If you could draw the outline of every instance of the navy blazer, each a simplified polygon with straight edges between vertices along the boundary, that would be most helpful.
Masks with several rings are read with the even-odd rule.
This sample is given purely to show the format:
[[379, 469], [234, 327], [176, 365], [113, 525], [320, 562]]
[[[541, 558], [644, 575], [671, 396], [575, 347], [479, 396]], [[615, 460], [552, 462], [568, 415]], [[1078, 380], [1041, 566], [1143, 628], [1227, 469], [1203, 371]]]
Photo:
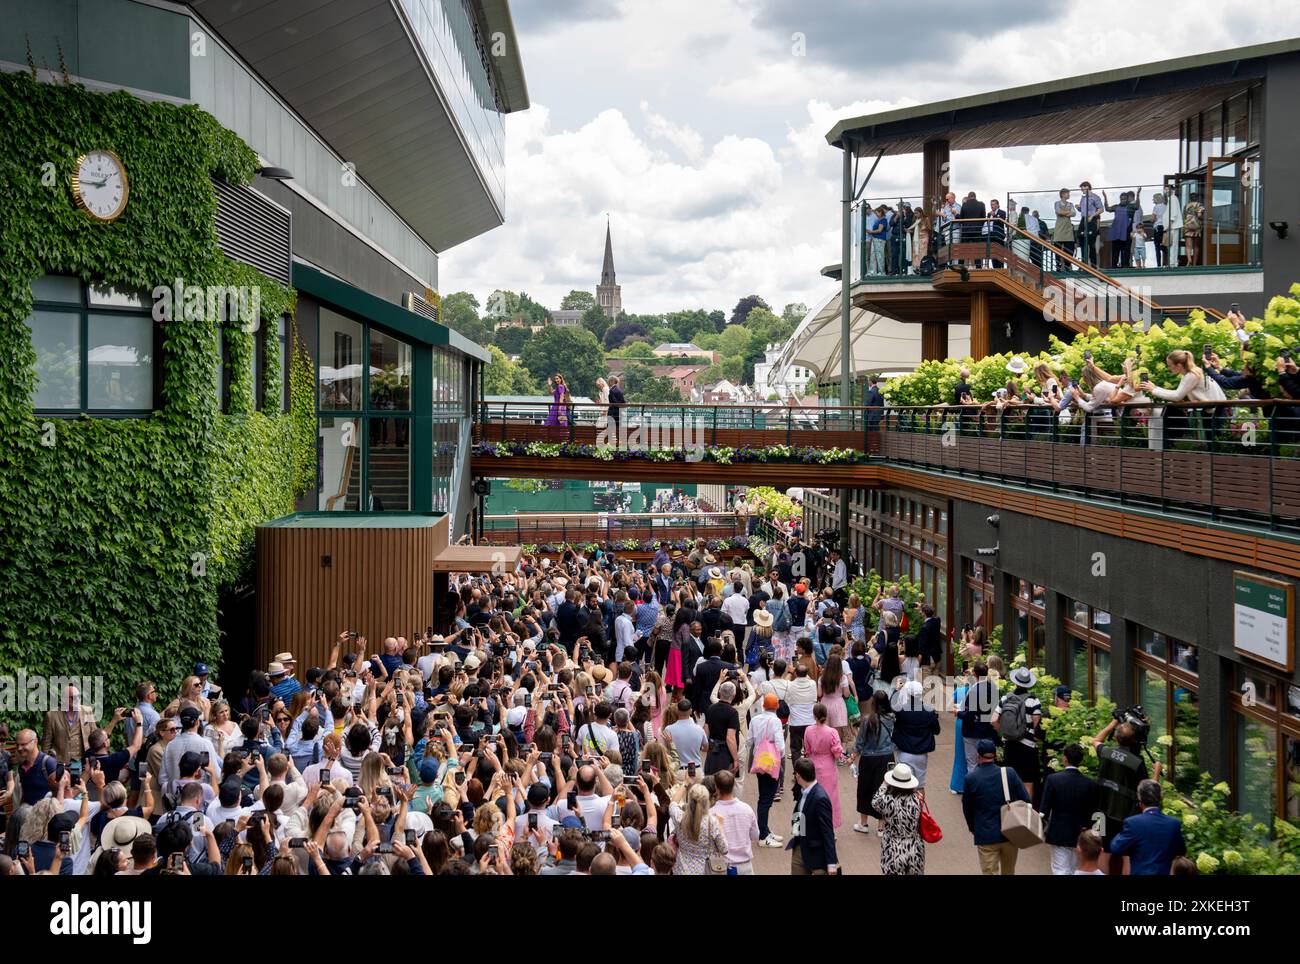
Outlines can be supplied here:
[[1045, 842], [1051, 845], [1067, 847], [1076, 846], [1080, 832], [1090, 827], [1093, 813], [1097, 810], [1099, 789], [1095, 781], [1076, 768], [1068, 768], [1048, 776], [1045, 782], [1040, 809], [1046, 823]]
[[[831, 863], [838, 864], [833, 819], [833, 808], [829, 796], [818, 782], [806, 790], [800, 790], [801, 794], [807, 793], [809, 797], [803, 809], [805, 835], [793, 838], [787, 844], [787, 851], [799, 845], [803, 866], [810, 870], [826, 870]], [[797, 809], [799, 800], [798, 795], [794, 801]]]
[[[963, 813], [976, 846], [1000, 844], [1006, 842], [1001, 830], [1001, 812], [1006, 799], [1003, 790], [1000, 768], [995, 762], [982, 763], [966, 774], [962, 798]], [[1006, 768], [1010, 799], [1028, 801], [1029, 797], [1021, 780], [1014, 769]]]
[[1187, 854], [1180, 820], [1164, 814], [1159, 808], [1151, 807], [1126, 819], [1120, 832], [1112, 842], [1109, 850], [1113, 855], [1130, 856], [1130, 870], [1133, 875], [1169, 876], [1174, 858]]

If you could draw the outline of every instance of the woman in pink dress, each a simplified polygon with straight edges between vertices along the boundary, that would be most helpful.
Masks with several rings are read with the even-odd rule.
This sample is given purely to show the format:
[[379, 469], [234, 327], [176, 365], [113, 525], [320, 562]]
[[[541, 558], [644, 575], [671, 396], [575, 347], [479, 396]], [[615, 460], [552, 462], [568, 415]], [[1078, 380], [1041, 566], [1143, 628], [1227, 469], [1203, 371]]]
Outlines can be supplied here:
[[814, 725], [807, 729], [804, 736], [803, 754], [811, 758], [815, 766], [817, 783], [830, 795], [833, 809], [833, 826], [838, 828], [841, 822], [837, 766], [843, 758], [843, 748], [838, 732], [827, 724], [828, 717], [826, 705], [819, 703], [813, 706]]

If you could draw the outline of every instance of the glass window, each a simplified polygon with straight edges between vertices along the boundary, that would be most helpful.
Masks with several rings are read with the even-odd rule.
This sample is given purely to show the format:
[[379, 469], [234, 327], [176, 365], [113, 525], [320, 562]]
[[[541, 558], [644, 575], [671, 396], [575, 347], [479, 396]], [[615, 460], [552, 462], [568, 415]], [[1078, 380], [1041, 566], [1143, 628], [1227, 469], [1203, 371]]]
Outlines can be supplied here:
[[1172, 649], [1171, 660], [1175, 665], [1191, 673], [1198, 673], [1198, 648], [1194, 645], [1177, 640], [1169, 640]]
[[318, 380], [319, 384], [319, 405], [321, 410], [360, 411], [362, 406], [363, 329], [361, 324], [323, 307], [320, 310], [319, 331], [320, 335]]
[[1082, 626], [1088, 626], [1088, 609], [1087, 605], [1078, 601], [1068, 601], [1066, 609], [1066, 616], [1068, 620]]
[[432, 423], [433, 503], [433, 511], [445, 512], [450, 510], [451, 490], [459, 437], [459, 424], [456, 420], [435, 418]]
[[1174, 685], [1174, 703], [1173, 760], [1174, 773], [1173, 780], [1178, 790], [1185, 794], [1190, 794], [1198, 781], [1201, 770], [1199, 759], [1200, 736], [1199, 731], [1199, 704], [1196, 690]]
[[1225, 132], [1225, 154], [1232, 154], [1245, 147], [1249, 144], [1249, 98], [1247, 90], [1228, 100], [1227, 105], [1227, 126]]
[[1277, 732], [1275, 726], [1239, 714], [1235, 716], [1236, 728], [1236, 809], [1258, 821], [1269, 821], [1276, 811], [1276, 783], [1278, 759]]
[[1109, 652], [1099, 646], [1092, 646], [1093, 674], [1093, 690], [1091, 696], [1094, 700], [1104, 696], [1109, 698], [1111, 692], [1110, 683], [1110, 673], [1111, 657]]
[[1108, 612], [1100, 610], [1093, 610], [1092, 627], [1093, 631], [1102, 635], [1109, 637], [1111, 634], [1111, 618]]
[[368, 418], [369, 447], [367, 467], [367, 511], [410, 511], [410, 418]]
[[82, 288], [80, 280], [76, 277], [48, 275], [37, 278], [32, 284], [33, 298], [39, 302], [56, 302], [80, 305], [82, 301]]
[[1201, 135], [1201, 163], [1207, 161], [1209, 157], [1221, 156], [1222, 104], [1218, 104], [1202, 112]]
[[1151, 669], [1140, 665], [1136, 669], [1136, 688], [1138, 700], [1151, 724], [1149, 745], [1153, 753], [1159, 753], [1158, 744], [1159, 737], [1170, 735], [1168, 715], [1168, 685], [1166, 680]]
[[38, 310], [27, 319], [36, 356], [37, 385], [32, 404], [37, 410], [80, 409], [81, 403], [81, 314], [71, 312]]
[[412, 363], [412, 349], [409, 344], [372, 328], [370, 332], [370, 405], [371, 409], [410, 411], [410, 390]]
[[88, 302], [91, 306], [129, 308], [145, 310], [151, 309], [152, 301], [148, 293], [139, 289], [129, 288], [119, 288], [111, 286], [91, 285], [88, 291]]
[[277, 320], [277, 344], [276, 348], [279, 360], [280, 384], [277, 394], [279, 398], [279, 411], [289, 411], [289, 370], [288, 344], [289, 332], [289, 319], [283, 316]]
[[1046, 666], [1046, 634], [1044, 621], [1031, 615], [1030, 624], [1030, 664], [1040, 668]]
[[1071, 638], [1070, 684], [1077, 692], [1085, 694], [1091, 699], [1091, 693], [1089, 687], [1089, 677], [1088, 646], [1086, 642], [1075, 638]]
[[1268, 707], [1276, 707], [1278, 698], [1277, 686], [1274, 678], [1263, 673], [1253, 667], [1242, 664], [1237, 664], [1237, 670], [1236, 689], [1238, 693], [1250, 693], [1248, 699]]
[[1032, 602], [1036, 607], [1045, 608], [1046, 590], [1044, 586], [1034, 584], [1032, 587]]
[[984, 626], [984, 595], [982, 591], [973, 589], [970, 592], [971, 604], [970, 608], [972, 625], [976, 627]]
[[318, 437], [318, 509], [322, 511], [357, 511], [360, 507], [361, 467], [361, 420], [357, 418], [336, 418], [326, 417], [321, 419]]
[[1145, 652], [1163, 661], [1168, 659], [1168, 652], [1166, 638], [1161, 634], [1145, 627], [1138, 627], [1138, 633], [1137, 646], [1140, 651]]
[[88, 408], [110, 410], [147, 410], [153, 407], [153, 341], [154, 323], [150, 317], [111, 314], [89, 314], [88, 319], [87, 352]]

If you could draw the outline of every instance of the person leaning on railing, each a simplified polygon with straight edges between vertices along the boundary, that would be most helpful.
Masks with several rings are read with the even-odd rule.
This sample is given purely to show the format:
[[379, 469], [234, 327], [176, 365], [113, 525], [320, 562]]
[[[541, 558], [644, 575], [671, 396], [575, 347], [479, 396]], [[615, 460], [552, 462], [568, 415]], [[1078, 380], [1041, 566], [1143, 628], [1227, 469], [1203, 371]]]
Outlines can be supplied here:
[[[1141, 389], [1159, 400], [1175, 402], [1189, 401], [1198, 402], [1209, 402], [1226, 401], [1226, 396], [1218, 384], [1208, 377], [1196, 364], [1191, 353], [1185, 350], [1176, 350], [1166, 355], [1166, 364], [1170, 371], [1181, 378], [1176, 389], [1162, 389], [1149, 380], [1142, 383]], [[1190, 422], [1190, 412], [1184, 412], [1181, 418]], [[1189, 435], [1190, 430], [1182, 429]]]

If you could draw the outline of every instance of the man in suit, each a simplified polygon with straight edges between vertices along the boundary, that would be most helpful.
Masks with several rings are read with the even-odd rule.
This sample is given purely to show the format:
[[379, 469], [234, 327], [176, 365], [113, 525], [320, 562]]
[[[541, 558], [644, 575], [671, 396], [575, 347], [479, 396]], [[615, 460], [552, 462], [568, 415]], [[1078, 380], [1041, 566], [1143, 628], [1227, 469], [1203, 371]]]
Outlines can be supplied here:
[[1122, 828], [1109, 847], [1111, 855], [1130, 857], [1130, 873], [1134, 875], [1169, 876], [1174, 858], [1186, 855], [1186, 846], [1182, 833], [1180, 820], [1162, 813], [1161, 809], [1162, 793], [1160, 783], [1149, 779], [1141, 782], [1138, 787], [1138, 800], [1141, 812], [1125, 820]]
[[1045, 841], [1051, 848], [1051, 866], [1053, 875], [1073, 875], [1077, 865], [1077, 847], [1079, 834], [1090, 827], [1098, 801], [1098, 788], [1096, 782], [1077, 769], [1084, 756], [1083, 748], [1075, 742], [1063, 748], [1062, 755], [1067, 765], [1064, 770], [1049, 775], [1045, 783], [1040, 808], [1046, 826]]
[[963, 202], [959, 212], [959, 219], [964, 222], [960, 234], [963, 242], [981, 242], [983, 235], [983, 224], [974, 222], [983, 220], [986, 216], [985, 204], [977, 199], [975, 192], [971, 190]]
[[621, 413], [621, 406], [625, 404], [626, 400], [618, 378], [612, 375], [609, 381], [609, 402], [608, 415], [610, 424], [613, 430], [615, 448], [621, 448], [622, 433], [620, 421]]
[[567, 648], [571, 648], [573, 644], [582, 633], [585, 627], [585, 618], [578, 604], [579, 593], [571, 588], [565, 591], [564, 600], [556, 609], [555, 624], [560, 633], [560, 642]]
[[[982, 875], [1014, 875], [1019, 850], [1001, 834], [1001, 815], [1008, 793], [1011, 801], [1028, 801], [1029, 797], [1020, 778], [1013, 768], [997, 766], [996, 746], [992, 739], [985, 738], [978, 741], [976, 748], [979, 764], [966, 774], [962, 800], [962, 810], [978, 852]], [[1003, 788], [1003, 773], [1004, 769], [1007, 781], [1007, 792]]]
[[[717, 638], [705, 641], [704, 659], [693, 672], [693, 691], [689, 694], [694, 708], [697, 714], [704, 714], [709, 706], [709, 699], [713, 689], [723, 671], [727, 666], [721, 658], [722, 644]], [[684, 665], [683, 672], [687, 672]]]
[[[64, 693], [64, 706], [46, 713], [41, 749], [55, 758], [60, 763], [66, 765], [74, 761], [81, 762], [89, 746], [91, 733], [96, 727], [92, 707], [80, 704], [78, 687], [69, 684]], [[119, 717], [113, 721], [115, 726], [118, 721]]]
[[942, 663], [944, 644], [940, 619], [931, 605], [927, 604], [920, 607], [924, 620], [916, 638], [920, 659], [920, 663], [923, 677], [943, 673]]
[[864, 402], [868, 409], [867, 418], [868, 432], [877, 433], [883, 417], [883, 409], [886, 403], [878, 386], [878, 379], [875, 375], [869, 378], [869, 385]]
[[833, 819], [833, 808], [828, 793], [817, 783], [815, 764], [806, 756], [798, 759], [794, 765], [794, 775], [799, 790], [792, 819], [792, 834], [786, 848], [791, 851], [791, 874], [796, 876], [817, 875], [835, 875], [839, 873]]

